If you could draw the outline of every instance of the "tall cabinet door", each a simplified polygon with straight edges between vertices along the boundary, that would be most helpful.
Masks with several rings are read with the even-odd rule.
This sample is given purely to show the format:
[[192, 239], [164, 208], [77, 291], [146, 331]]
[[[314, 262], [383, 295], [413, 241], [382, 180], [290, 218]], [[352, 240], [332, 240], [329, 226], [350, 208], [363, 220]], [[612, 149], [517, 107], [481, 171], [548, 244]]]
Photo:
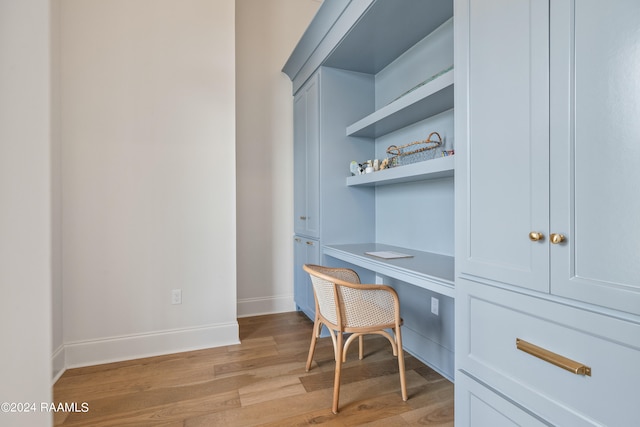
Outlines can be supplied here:
[[299, 90], [294, 99], [294, 230], [295, 234], [312, 237], [319, 237], [319, 199], [320, 195], [319, 184], [320, 179], [319, 172], [319, 104], [320, 100], [318, 75], [316, 74]]
[[640, 3], [636, 0], [614, 0], [603, 2], [598, 0], [552, 1], [551, 52], [551, 217], [550, 233], [563, 234], [564, 242], [550, 245], [552, 293], [640, 315], [640, 78]]
[[457, 193], [465, 195], [457, 200], [457, 215], [463, 215], [457, 246], [466, 250], [464, 254], [458, 253], [458, 269], [467, 277], [494, 280], [545, 292], [549, 291], [548, 246], [546, 238], [549, 218], [549, 177], [548, 173], [549, 133], [549, 2], [545, 0], [501, 0], [485, 1], [469, 0], [456, 3], [456, 16], [468, 17], [470, 22], [457, 25], [456, 44], [460, 44], [456, 58], [456, 105], [462, 106], [456, 118], [460, 123], [456, 126], [457, 140], [468, 144], [457, 159], [456, 174]]

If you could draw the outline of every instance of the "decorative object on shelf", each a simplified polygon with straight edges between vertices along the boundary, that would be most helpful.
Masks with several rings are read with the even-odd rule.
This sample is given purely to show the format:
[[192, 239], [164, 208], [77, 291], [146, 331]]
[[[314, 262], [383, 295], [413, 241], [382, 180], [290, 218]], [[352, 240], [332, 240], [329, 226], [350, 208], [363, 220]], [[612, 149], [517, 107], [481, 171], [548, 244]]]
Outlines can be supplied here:
[[390, 162], [389, 158], [386, 158], [382, 160], [376, 159], [372, 160], [368, 160], [362, 163], [358, 163], [357, 161], [351, 161], [350, 166], [350, 171], [352, 176], [367, 174], [375, 172], [386, 169], [390, 167]]
[[[431, 132], [426, 140], [412, 142], [401, 146], [392, 145], [387, 148], [386, 152], [391, 155], [390, 163], [391, 167], [399, 166], [433, 159], [438, 155], [437, 148], [442, 146], [443, 142], [439, 132]], [[435, 135], [437, 140], [432, 139]]]
[[359, 175], [360, 173], [360, 166], [358, 162], [354, 160], [350, 162], [350, 171], [352, 175], [352, 176]]
[[[350, 171], [352, 175], [352, 176], [359, 175], [363, 175], [363, 174], [371, 172], [373, 172], [372, 162], [371, 161], [367, 161], [362, 163], [358, 163], [357, 161], [351, 161], [350, 164]], [[367, 169], [371, 169], [369, 170], [371, 171], [367, 172]]]
[[373, 162], [372, 160], [367, 160], [363, 165], [366, 174], [375, 172], [374, 171]]

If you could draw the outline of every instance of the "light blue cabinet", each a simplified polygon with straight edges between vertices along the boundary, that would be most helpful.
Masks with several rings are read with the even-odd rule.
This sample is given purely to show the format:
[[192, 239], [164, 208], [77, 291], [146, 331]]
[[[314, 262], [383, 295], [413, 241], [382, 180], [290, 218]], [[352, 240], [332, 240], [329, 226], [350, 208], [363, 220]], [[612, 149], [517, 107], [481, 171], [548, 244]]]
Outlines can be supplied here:
[[548, 427], [548, 425], [532, 414], [524, 410], [503, 397], [467, 377], [459, 377], [456, 379], [455, 398], [456, 414], [455, 425], [478, 427]]
[[319, 124], [320, 120], [319, 111], [319, 89], [318, 76], [316, 75], [298, 92], [294, 98], [294, 231], [297, 235], [315, 238], [319, 238], [320, 210], [320, 194], [319, 155], [320, 145]]
[[[640, 121], [640, 85], [632, 72], [640, 63], [640, 3], [633, 0], [617, 0], [608, 2], [563, 0], [456, 0], [456, 370], [456, 425], [476, 425], [485, 416], [493, 425], [532, 425], [535, 420], [551, 425], [635, 425], [640, 414], [635, 403], [640, 374], [635, 367], [640, 357], [640, 228], [636, 214], [640, 209], [640, 169]], [[529, 342], [537, 347], [515, 345], [518, 339]]]
[[[476, 277], [511, 283], [534, 290], [548, 291], [548, 245], [532, 244], [527, 236], [530, 231], [548, 232], [549, 204], [549, 76], [549, 6], [547, 1], [531, 0], [458, 2], [467, 10], [469, 25], [465, 35], [468, 45], [468, 55], [456, 57], [456, 69], [459, 73], [456, 88], [460, 94], [466, 93], [463, 103], [469, 107], [456, 109], [458, 146], [470, 166], [463, 165], [456, 174], [457, 190], [462, 196], [457, 208], [463, 219], [458, 224], [460, 250], [457, 261], [462, 271]], [[463, 14], [458, 14], [458, 24], [463, 25]], [[464, 158], [456, 156], [460, 165]]]
[[368, 239], [373, 230], [374, 218], [367, 213], [373, 210], [373, 195], [362, 192], [351, 192], [344, 184], [346, 177], [350, 175], [350, 160], [372, 157], [373, 146], [347, 144], [346, 125], [364, 114], [373, 100], [368, 90], [370, 86], [369, 78], [349, 71], [322, 67], [316, 71], [294, 95], [294, 168], [294, 300], [298, 308], [313, 319], [315, 312], [313, 294], [308, 276], [301, 268], [304, 263], [321, 264], [321, 247], [324, 241], [342, 243], [356, 239], [360, 241]]
[[[481, 1], [469, 8], [469, 53], [466, 59], [468, 79], [462, 79], [468, 94], [468, 112], [459, 111], [459, 122], [466, 124], [456, 134], [469, 140], [465, 156], [472, 166], [457, 175], [464, 198], [461, 213], [465, 219], [459, 223], [465, 252], [457, 261], [466, 274], [563, 296], [605, 307], [640, 315], [640, 245], [640, 225], [634, 213], [640, 211], [640, 203], [635, 186], [640, 179], [636, 165], [640, 162], [637, 79], [627, 71], [640, 61], [636, 48], [640, 43], [636, 18], [639, 10], [636, 2], [617, 1], [603, 8], [596, 2], [553, 2], [551, 12], [546, 1], [502, 1], [487, 7]], [[564, 236], [561, 244], [552, 244], [553, 234]], [[606, 31], [596, 25], [600, 18], [609, 23]], [[534, 232], [541, 237], [533, 243], [528, 236]], [[509, 22], [498, 27], [495, 22]], [[550, 29], [550, 12], [554, 23]]]
[[315, 304], [314, 297], [309, 276], [301, 267], [305, 264], [320, 264], [320, 249], [319, 242], [314, 239], [305, 238], [301, 236], [294, 236], [294, 298], [296, 305], [300, 311], [304, 312], [309, 318], [314, 319], [315, 313]]
[[565, 235], [564, 243], [551, 246], [551, 293], [572, 299], [640, 316], [640, 189], [640, 81], [637, 72], [640, 68], [640, 2], [633, 0], [617, 0], [604, 3], [593, 0], [570, 1], [552, 2], [552, 24], [551, 76], [565, 76], [551, 79], [550, 168], [550, 214], [549, 232]]

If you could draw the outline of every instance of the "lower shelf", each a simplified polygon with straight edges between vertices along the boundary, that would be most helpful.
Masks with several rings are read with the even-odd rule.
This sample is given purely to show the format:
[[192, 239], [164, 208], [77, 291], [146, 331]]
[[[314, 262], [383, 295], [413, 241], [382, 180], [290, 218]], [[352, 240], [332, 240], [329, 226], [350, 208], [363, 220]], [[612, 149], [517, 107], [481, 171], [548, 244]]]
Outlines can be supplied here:
[[446, 156], [402, 166], [386, 169], [372, 173], [347, 177], [346, 182], [346, 186], [374, 186], [385, 185], [424, 180], [428, 180], [454, 176], [455, 156]]
[[[452, 298], [455, 298], [454, 275], [454, 257], [377, 243], [326, 245], [322, 248], [323, 254], [375, 272], [379, 274], [406, 282]], [[385, 259], [367, 255], [366, 252], [377, 252], [380, 251], [389, 251], [402, 253], [412, 256], [407, 258]]]

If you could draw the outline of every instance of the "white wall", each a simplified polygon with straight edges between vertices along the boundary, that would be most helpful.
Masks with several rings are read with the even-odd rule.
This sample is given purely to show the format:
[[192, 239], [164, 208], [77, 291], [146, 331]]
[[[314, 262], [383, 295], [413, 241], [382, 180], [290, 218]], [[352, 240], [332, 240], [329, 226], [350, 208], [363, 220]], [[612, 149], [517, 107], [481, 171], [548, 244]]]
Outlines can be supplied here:
[[[2, 328], [2, 349], [0, 353], [0, 402], [51, 402], [51, 366], [50, 361], [51, 339], [51, 290], [50, 121], [49, 0], [0, 0], [0, 287], [2, 294], [0, 301], [0, 324]], [[51, 424], [51, 414], [37, 411], [32, 413], [0, 413], [0, 424], [15, 426], [42, 426]]]
[[237, 120], [236, 124], [237, 176], [237, 237], [238, 315], [244, 316], [293, 310], [293, 170], [293, 123], [291, 82], [281, 69], [320, 5], [316, 0], [236, 0], [236, 32]]
[[60, 4], [61, 0], [51, 0], [51, 72], [52, 76], [51, 83], [51, 192], [52, 258], [51, 274], [52, 290], [52, 364], [54, 381], [63, 373], [65, 368], [64, 351], [63, 320], [63, 299], [62, 264], [62, 199], [61, 174], [60, 103], [61, 99], [60, 88]]
[[[66, 364], [70, 367], [238, 342], [236, 314], [236, 266], [234, 0], [61, 0], [60, 46], [61, 102], [61, 174], [63, 325]], [[171, 289], [182, 289], [183, 304], [171, 305]]]

